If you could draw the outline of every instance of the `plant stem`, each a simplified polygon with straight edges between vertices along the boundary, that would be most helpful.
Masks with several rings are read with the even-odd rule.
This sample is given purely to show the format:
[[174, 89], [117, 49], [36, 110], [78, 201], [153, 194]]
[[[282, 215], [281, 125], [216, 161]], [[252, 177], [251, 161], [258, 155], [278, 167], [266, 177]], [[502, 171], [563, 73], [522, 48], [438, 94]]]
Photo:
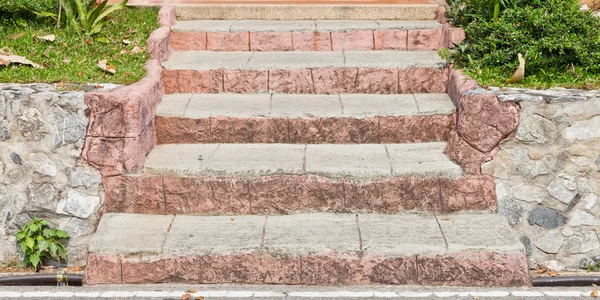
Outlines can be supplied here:
[[63, 0], [59, 0], [59, 6], [57, 22], [57, 28], [60, 29], [61, 13], [62, 12]]

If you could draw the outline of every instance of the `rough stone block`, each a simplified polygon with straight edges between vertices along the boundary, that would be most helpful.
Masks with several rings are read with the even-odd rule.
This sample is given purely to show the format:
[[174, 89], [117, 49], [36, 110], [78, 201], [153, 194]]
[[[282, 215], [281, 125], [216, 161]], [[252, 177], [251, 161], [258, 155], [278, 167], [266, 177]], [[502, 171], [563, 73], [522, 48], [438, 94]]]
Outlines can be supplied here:
[[377, 143], [379, 137], [378, 130], [378, 122], [377, 118], [366, 118], [362, 119], [346, 118], [301, 118], [289, 120], [289, 133], [290, 143], [299, 143], [320, 144], [335, 143], [339, 144], [350, 143]]
[[223, 78], [224, 80], [223, 70], [217, 69], [219, 70], [205, 70], [201, 71], [197, 70], [165, 70], [164, 74], [165, 82], [165, 93], [169, 94], [178, 93], [218, 93], [223, 92]]
[[399, 86], [398, 93], [406, 94], [407, 93], [445, 93], [448, 76], [447, 70], [443, 69], [415, 68], [411, 68], [409, 69], [399, 69]]
[[493, 177], [486, 175], [472, 176], [459, 178], [454, 180], [444, 179], [440, 179], [441, 191], [441, 198], [444, 211], [477, 210], [488, 210], [496, 208], [496, 188]]
[[311, 71], [310, 69], [297, 69], [295, 70], [273, 70], [269, 71], [269, 91], [278, 93], [299, 94], [314, 94], [314, 88]]
[[352, 50], [374, 50], [373, 31], [369, 30], [360, 30], [356, 31], [336, 32], [331, 32], [331, 36], [332, 44], [333, 51]]
[[224, 91], [230, 93], [250, 93], [264, 91], [268, 91], [268, 71], [246, 70], [224, 70]]
[[289, 139], [288, 134], [288, 120], [283, 118], [274, 118], [258, 117], [254, 118], [210, 117], [211, 143], [287, 143]]
[[155, 257], [143, 258], [134, 257], [132, 258], [126, 258], [122, 259], [122, 282], [125, 284], [158, 283], [163, 283], [168, 281], [168, 274], [166, 273], [165, 260], [159, 257]]
[[157, 144], [167, 144], [180, 143], [184, 144], [189, 143], [209, 143], [211, 140], [211, 136], [210, 119], [206, 118], [202, 119], [182, 118], [174, 117], [166, 117], [156, 116], [156, 124]]
[[293, 42], [295, 51], [332, 51], [331, 34], [328, 32], [318, 32], [292, 32]]
[[460, 165], [467, 174], [481, 174], [481, 165], [490, 159], [488, 155], [474, 148], [462, 139], [456, 132], [452, 132], [448, 140], [447, 146], [443, 153], [448, 155], [450, 159]]
[[283, 31], [285, 32], [250, 32], [250, 51], [289, 51], [293, 50], [292, 33]]
[[380, 30], [374, 31], [374, 50], [407, 50], [407, 37], [408, 31], [402, 30], [389, 29], [387, 30]]
[[207, 37], [207, 44], [206, 48], [210, 51], [250, 51], [250, 36], [249, 32], [208, 32]]
[[405, 116], [383, 117], [378, 117], [379, 121], [379, 134], [381, 143], [413, 143], [439, 141], [447, 141], [454, 127], [453, 115], [432, 115], [430, 116]]
[[354, 93], [356, 86], [356, 81], [358, 70], [353, 68], [351, 69], [339, 69], [321, 68], [312, 69], [314, 88], [315, 94], [327, 94], [350, 93]]
[[88, 255], [87, 264], [84, 276], [84, 282], [89, 285], [102, 284], [121, 284], [121, 258], [116, 255], [104, 254], [95, 254], [93, 253]]
[[394, 94], [398, 93], [398, 69], [367, 69], [359, 68], [358, 71], [355, 93], [376, 94]]
[[407, 50], [437, 50], [440, 46], [442, 42], [442, 29], [420, 29], [418, 30], [409, 30], [407, 37]]
[[103, 182], [105, 194], [104, 212], [126, 213], [159, 214], [165, 214], [165, 202], [163, 190], [163, 180], [162, 176], [112, 176], [103, 178]]
[[166, 213], [171, 214], [248, 214], [250, 211], [250, 204], [247, 184], [243, 179], [211, 177], [179, 177], [165, 176], [164, 181], [164, 191], [166, 207]]
[[207, 32], [171, 32], [171, 42], [173, 50], [180, 51], [189, 51], [193, 50], [196, 51], [203, 50], [207, 50]]

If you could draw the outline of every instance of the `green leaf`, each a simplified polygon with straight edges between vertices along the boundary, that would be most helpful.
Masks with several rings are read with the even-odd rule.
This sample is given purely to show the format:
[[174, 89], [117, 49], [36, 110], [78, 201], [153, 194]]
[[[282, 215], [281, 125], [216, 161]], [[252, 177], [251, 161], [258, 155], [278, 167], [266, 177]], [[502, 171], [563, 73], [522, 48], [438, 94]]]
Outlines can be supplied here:
[[49, 228], [45, 228], [43, 231], [43, 236], [47, 238], [51, 236], [53, 231], [53, 230]]
[[33, 267], [37, 269], [37, 266], [40, 262], [40, 257], [39, 252], [31, 255], [29, 259], [30, 263], [34, 266]]
[[66, 231], [62, 230], [56, 230], [56, 231], [55, 235], [60, 238], [69, 238], [69, 234]]
[[21, 239], [25, 238], [26, 234], [27, 233], [22, 230], [18, 232], [17, 231], [16, 236], [17, 240], [23, 240]]
[[66, 261], [67, 257], [66, 250], [62, 244], [59, 244], [58, 253], [60, 258], [61, 258]]
[[100, 4], [93, 10], [90, 13], [88, 17], [89, 20], [94, 24], [96, 20], [99, 16], [100, 14], [105, 8], [108, 2], [108, 0], [105, 0]]
[[48, 248], [50, 251], [51, 255], [56, 256], [57, 250], [58, 252], [58, 247], [56, 243], [54, 242], [50, 242], [49, 244], [49, 248]]
[[48, 241], [44, 240], [40, 240], [38, 243], [38, 247], [39, 251], [44, 251], [48, 248], [49, 244]]
[[35, 242], [33, 238], [29, 237], [28, 236], [25, 240], [25, 244], [28, 248], [33, 249], [35, 244]]
[[99, 22], [102, 20], [108, 15], [115, 11], [125, 8], [128, 1], [129, 0], [123, 0], [123, 1], [117, 4], [111, 5], [102, 12], [94, 22], [93, 22], [91, 27], [95, 26]]

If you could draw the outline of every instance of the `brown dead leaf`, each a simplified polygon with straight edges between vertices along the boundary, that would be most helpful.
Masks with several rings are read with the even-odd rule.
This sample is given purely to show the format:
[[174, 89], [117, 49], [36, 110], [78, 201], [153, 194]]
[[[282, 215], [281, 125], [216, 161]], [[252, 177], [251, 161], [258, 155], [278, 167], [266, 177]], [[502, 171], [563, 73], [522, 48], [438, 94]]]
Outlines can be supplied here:
[[107, 60], [102, 60], [98, 61], [98, 67], [107, 73], [114, 74], [116, 73], [116, 68], [112, 65], [108, 65], [107, 62], [108, 64]]
[[7, 38], [12, 40], [17, 39], [23, 36], [25, 34], [23, 32], [13, 35], [8, 36]]
[[546, 272], [546, 273], [552, 277], [554, 277], [558, 275], [559, 275], [559, 273], [555, 271], [550, 270]]
[[547, 268], [542, 268], [538, 270], [537, 273], [540, 274], [546, 273], [548, 270]]
[[7, 66], [12, 63], [13, 65], [15, 64], [19, 64], [28, 65], [38, 69], [42, 69], [44, 68], [40, 65], [35, 63], [29, 60], [24, 57], [15, 55], [0, 55], [0, 61], [2, 61], [0, 64]]
[[84, 42], [91, 45], [92, 44], [94, 44], [93, 40], [85, 38], [84, 37]]
[[67, 47], [68, 45], [65, 41], [64, 43], [63, 41], [62, 46]]
[[7, 47], [4, 47], [0, 49], [0, 55], [4, 55], [9, 56], [14, 54], [12, 50], [11, 49]]
[[123, 39], [122, 42], [124, 45], [130, 45], [131, 43], [131, 41], [127, 39]]
[[184, 294], [181, 296], [181, 298], [183, 300], [187, 300], [191, 298], [191, 295], [188, 293]]
[[128, 50], [124, 49], [120, 51], [119, 54], [119, 55], [123, 55], [127, 53], [127, 51]]
[[40, 39], [52, 42], [56, 39], [56, 36], [53, 34], [49, 34], [51, 35], [42, 36], [38, 38]]
[[442, 221], [449, 221], [449, 218], [442, 218]]
[[591, 292], [591, 297], [595, 298], [598, 297], [598, 293], [599, 291], [597, 287]]
[[198, 296], [198, 298], [197, 296], [195, 300], [204, 300], [204, 297], [202, 296]]
[[65, 59], [64, 58], [63, 63], [68, 64], [70, 63], [70, 60], [69, 59]]
[[138, 46], [135, 46], [131, 51], [132, 54], [140, 53], [144, 51], [144, 49]]
[[194, 289], [189, 289], [185, 292], [188, 293], [195, 293], [198, 291]]

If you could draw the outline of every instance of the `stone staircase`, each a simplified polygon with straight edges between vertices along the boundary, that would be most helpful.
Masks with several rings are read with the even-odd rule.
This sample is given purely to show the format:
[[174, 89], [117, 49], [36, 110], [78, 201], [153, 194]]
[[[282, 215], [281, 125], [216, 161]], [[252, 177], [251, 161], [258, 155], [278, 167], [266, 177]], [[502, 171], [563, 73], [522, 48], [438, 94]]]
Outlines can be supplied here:
[[[345, 21], [341, 20], [236, 20], [234, 9], [228, 20], [193, 20], [195, 15], [206, 19], [208, 11], [196, 6], [177, 8], [180, 19], [171, 29], [173, 53], [162, 65], [165, 95], [156, 108], [155, 137], [158, 144], [147, 157], [143, 171], [104, 178], [105, 194], [104, 214], [91, 243], [86, 274], [86, 283], [146, 283], [161, 282], [342, 285], [384, 284], [528, 286], [528, 266], [523, 246], [502, 216], [496, 214], [495, 184], [487, 175], [468, 175], [443, 152], [455, 125], [456, 106], [446, 93], [448, 69], [435, 50], [449, 43], [446, 29], [436, 20], [430, 4], [419, 15], [426, 20]], [[372, 18], [379, 8], [375, 5], [363, 12]], [[264, 16], [266, 12], [254, 12], [251, 16]]]

